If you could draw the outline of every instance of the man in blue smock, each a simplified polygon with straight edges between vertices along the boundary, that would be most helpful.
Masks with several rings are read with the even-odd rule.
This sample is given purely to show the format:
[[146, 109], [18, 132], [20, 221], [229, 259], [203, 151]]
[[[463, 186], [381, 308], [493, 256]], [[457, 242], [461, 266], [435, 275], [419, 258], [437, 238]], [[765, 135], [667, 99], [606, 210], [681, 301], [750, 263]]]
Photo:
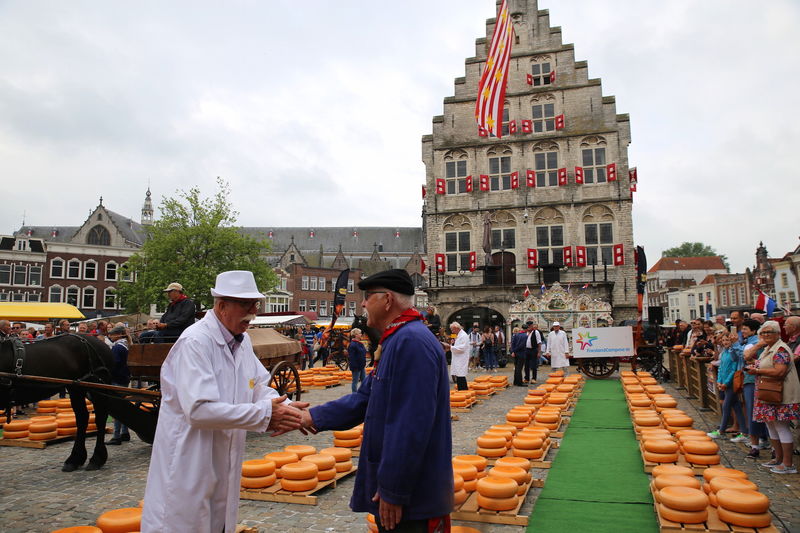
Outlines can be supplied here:
[[382, 332], [375, 368], [355, 393], [313, 408], [303, 414], [303, 426], [315, 430], [344, 430], [364, 422], [364, 432], [351, 506], [354, 512], [370, 512], [375, 516], [379, 531], [425, 532], [432, 531], [449, 531], [449, 516], [453, 506], [453, 474], [451, 460], [452, 447], [449, 402], [449, 377], [445, 355], [441, 345], [425, 325], [419, 312], [413, 308], [414, 286], [406, 270], [394, 269], [375, 274], [361, 281], [358, 287], [365, 292], [361, 306], [367, 311], [369, 326]]

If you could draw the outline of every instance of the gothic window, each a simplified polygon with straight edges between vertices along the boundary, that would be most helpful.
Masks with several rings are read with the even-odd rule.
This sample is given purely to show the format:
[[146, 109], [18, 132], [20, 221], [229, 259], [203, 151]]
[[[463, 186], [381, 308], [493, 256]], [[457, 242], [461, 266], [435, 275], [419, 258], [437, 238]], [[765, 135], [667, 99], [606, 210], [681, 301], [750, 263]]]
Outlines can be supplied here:
[[556, 114], [556, 100], [554, 95], [550, 94], [535, 96], [531, 101], [531, 113], [533, 133], [551, 132], [556, 130], [555, 118]]
[[586, 249], [586, 265], [613, 265], [613, 253], [614, 233], [613, 229], [614, 217], [612, 212], [607, 206], [597, 204], [592, 206], [585, 210], [582, 220], [583, 224], [584, 242]]
[[93, 245], [109, 246], [111, 238], [109, 232], [103, 225], [97, 225], [90, 229], [87, 238], [87, 243]]
[[531, 64], [532, 85], [535, 87], [550, 85], [552, 82], [552, 67], [551, 58], [549, 55], [535, 58]]
[[488, 155], [489, 169], [488, 173], [490, 182], [490, 190], [494, 191], [511, 189], [511, 156], [512, 152], [509, 146], [498, 146], [493, 148], [486, 154]]
[[534, 224], [536, 236], [536, 245], [538, 252], [538, 258], [539, 264], [550, 264], [563, 265], [564, 227], [565, 220], [563, 214], [555, 209], [550, 207], [539, 210], [534, 217]]
[[492, 249], [512, 249], [516, 247], [515, 238], [515, 229], [511, 228], [512, 229], [493, 229], [491, 234], [492, 240]]
[[469, 270], [470, 231], [461, 231], [459, 232], [449, 232], [445, 233], [445, 246], [447, 271]]
[[595, 136], [591, 136], [582, 140], [581, 145], [581, 162], [584, 174], [584, 184], [607, 183], [606, 169], [607, 161], [606, 146], [606, 142], [604, 138]]
[[445, 168], [446, 190], [447, 194], [449, 195], [467, 192], [466, 184], [467, 168], [467, 153], [461, 150], [454, 150], [445, 154]]
[[558, 186], [558, 151], [542, 151], [534, 154], [534, 165], [536, 176], [536, 186], [540, 188]]

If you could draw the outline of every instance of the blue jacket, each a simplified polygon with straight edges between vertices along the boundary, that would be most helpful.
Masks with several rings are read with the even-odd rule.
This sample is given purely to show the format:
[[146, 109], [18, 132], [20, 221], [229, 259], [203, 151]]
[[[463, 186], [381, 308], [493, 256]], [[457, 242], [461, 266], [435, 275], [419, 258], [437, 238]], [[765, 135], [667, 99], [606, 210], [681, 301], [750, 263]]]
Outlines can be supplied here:
[[524, 355], [524, 351], [526, 346], [528, 333], [523, 331], [516, 334], [512, 337], [511, 344], [511, 349], [512, 353], [519, 355]]
[[351, 371], [355, 371], [364, 369], [366, 365], [366, 348], [361, 342], [351, 341], [348, 348], [349, 367]]
[[[735, 352], [737, 359], [743, 366], [744, 360], [744, 351], [745, 347], [758, 343], [758, 335], [752, 335], [745, 340], [740, 331], [738, 335], [739, 339], [731, 346], [731, 350]], [[755, 375], [752, 375], [745, 372], [743, 384], [755, 384]]]
[[720, 355], [720, 364], [717, 377], [717, 383], [725, 385], [728, 387], [732, 386], [734, 373], [741, 368], [741, 355], [735, 350], [731, 348], [723, 350]]
[[113, 383], [118, 384], [123, 384], [127, 386], [130, 380], [130, 371], [127, 363], [128, 355], [128, 351], [127, 343], [121, 339], [115, 342], [111, 349], [114, 360], [114, 368], [111, 374]]
[[389, 503], [403, 505], [403, 519], [416, 520], [448, 515], [453, 507], [452, 443], [449, 400], [449, 374], [444, 352], [440, 344], [420, 320], [405, 325], [383, 342], [377, 370], [366, 377], [357, 392], [310, 409], [315, 426], [318, 430], [343, 430], [364, 422], [364, 432], [354, 490], [350, 504], [353, 511], [378, 513], [378, 503], [371, 501], [376, 492]]

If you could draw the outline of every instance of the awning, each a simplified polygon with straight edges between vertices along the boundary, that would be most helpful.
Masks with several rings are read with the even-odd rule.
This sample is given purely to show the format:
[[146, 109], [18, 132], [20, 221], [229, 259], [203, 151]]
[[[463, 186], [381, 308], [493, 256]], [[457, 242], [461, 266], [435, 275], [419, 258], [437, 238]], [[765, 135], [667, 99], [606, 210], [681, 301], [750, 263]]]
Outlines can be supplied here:
[[250, 326], [270, 326], [307, 325], [309, 322], [304, 315], [281, 315], [277, 316], [258, 316], [250, 322]]
[[[333, 329], [348, 329], [352, 327], [354, 317], [338, 317]], [[324, 319], [319, 319], [313, 323], [318, 327], [328, 327], [332, 321], [329, 317]]]
[[[260, 359], [269, 357], [284, 356], [295, 354], [301, 352], [301, 347], [299, 341], [287, 337], [270, 328], [249, 328], [247, 332], [253, 346], [254, 351]], [[278, 317], [269, 317], [272, 318], [280, 318]]]
[[22, 321], [46, 321], [52, 319], [70, 319], [74, 320], [86, 318], [78, 308], [72, 305], [64, 303], [13, 302], [0, 302], [0, 318], [4, 319]]

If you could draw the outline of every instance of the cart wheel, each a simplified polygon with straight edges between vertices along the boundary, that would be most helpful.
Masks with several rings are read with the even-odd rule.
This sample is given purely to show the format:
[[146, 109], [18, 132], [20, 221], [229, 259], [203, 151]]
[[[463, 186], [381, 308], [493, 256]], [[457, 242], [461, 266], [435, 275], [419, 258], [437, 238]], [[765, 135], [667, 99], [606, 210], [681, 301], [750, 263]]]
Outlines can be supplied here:
[[654, 348], [639, 348], [634, 362], [638, 370], [650, 372], [653, 377], [661, 380], [663, 372], [663, 356], [658, 348], [652, 347]]
[[334, 357], [334, 361], [338, 368], [343, 371], [348, 370], [349, 366], [349, 361], [346, 355], [340, 352]]
[[613, 373], [619, 369], [619, 362], [617, 358], [580, 358], [578, 365], [580, 371], [591, 378], [600, 379], [610, 377]]
[[300, 386], [300, 380], [299, 375], [295, 366], [285, 361], [281, 361], [272, 369], [270, 385], [281, 395], [285, 394], [292, 400], [299, 400], [301, 395]]

